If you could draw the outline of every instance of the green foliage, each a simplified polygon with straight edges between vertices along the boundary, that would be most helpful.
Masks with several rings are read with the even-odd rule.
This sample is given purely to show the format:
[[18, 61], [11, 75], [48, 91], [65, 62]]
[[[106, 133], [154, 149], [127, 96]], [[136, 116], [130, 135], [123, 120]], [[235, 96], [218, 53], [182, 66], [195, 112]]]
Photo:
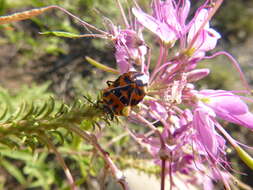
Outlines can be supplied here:
[[215, 24], [218, 28], [219, 31], [223, 33], [223, 38], [228, 40], [231, 42], [236, 42], [236, 43], [244, 41], [253, 31], [253, 19], [252, 21], [253, 14], [252, 12], [253, 4], [252, 0], [234, 0], [232, 1], [225, 1], [224, 5], [221, 8], [221, 9], [216, 17]]
[[4, 0], [0, 0], [0, 14], [4, 14], [4, 10], [6, 9], [6, 1]]
[[[0, 118], [1, 118], [0, 125], [0, 143], [8, 145], [16, 145], [13, 141], [13, 136], [21, 139], [25, 139], [25, 142], [31, 143], [33, 138], [40, 135], [42, 133], [54, 132], [59, 128], [63, 128], [68, 129], [68, 126], [75, 125], [83, 124], [85, 119], [88, 126], [94, 126], [100, 118], [107, 119], [104, 115], [102, 108], [97, 104], [91, 104], [81, 100], [77, 100], [70, 106], [63, 103], [57, 102], [51, 97], [47, 100], [41, 101], [40, 103], [36, 103], [32, 101], [32, 100], [39, 95], [35, 93], [31, 96], [29, 96], [29, 89], [28, 91], [28, 95], [31, 99], [28, 101], [23, 100], [23, 103], [18, 106], [13, 103], [8, 93], [4, 92], [1, 93], [4, 101], [2, 102], [8, 102], [3, 106], [5, 107], [2, 112]], [[21, 93], [15, 98], [19, 100], [20, 95], [22, 98], [23, 92], [21, 89]], [[14, 104], [16, 109], [14, 111]]]
[[[25, 102], [29, 101], [36, 102], [41, 105], [41, 101], [45, 100], [54, 95], [53, 94], [53, 93], [48, 92], [47, 90], [50, 84], [51, 83], [47, 82], [40, 86], [33, 84], [30, 87], [25, 85], [19, 89], [18, 88], [18, 92], [9, 92], [9, 91], [5, 89], [0, 87], [0, 103], [1, 107], [3, 107], [7, 108], [8, 112], [6, 113], [6, 117], [10, 117], [10, 114], [17, 110], [18, 104], [20, 104], [22, 101]], [[2, 117], [1, 121], [3, 119]]]
[[[45, 54], [54, 54], [52, 55], [68, 54], [71, 49], [65, 39], [52, 37], [41, 37], [38, 32], [55, 31], [63, 31], [69, 33], [73, 33], [77, 34], [82, 33], [89, 33], [72, 18], [71, 18], [64, 13], [58, 10], [52, 10], [37, 17], [33, 17], [31, 20], [23, 21], [18, 23], [10, 24], [10, 30], [0, 26], [0, 32], [4, 34], [8, 39], [8, 41], [4, 41], [2, 45], [9, 43], [15, 44], [17, 48], [23, 50], [22, 54], [22, 58], [19, 62], [25, 63], [29, 60], [36, 61], [38, 58], [46, 56]], [[84, 20], [91, 23], [99, 28], [105, 28], [102, 15], [105, 15], [109, 18], [121, 18], [117, 7], [114, 1], [106, 0], [101, 1], [101, 0], [92, 1], [82, 0], [73, 1], [65, 0], [61, 1], [57, 0], [44, 1], [30, 0], [14, 0], [8, 1], [4, 0], [0, 0], [0, 14], [11, 14], [10, 9], [16, 8], [13, 12], [36, 7], [42, 7], [50, 5], [59, 5]], [[105, 51], [105, 46], [102, 40], [94, 40], [92, 43], [101, 51]], [[110, 12], [108, 16], [108, 9], [110, 9]], [[103, 14], [107, 11], [107, 15]], [[37, 55], [36, 57], [32, 56], [35, 54]]]
[[[202, 80], [198, 81], [198, 84], [197, 82], [198, 87], [204, 89], [208, 88], [213, 89], [224, 89], [231, 90], [235, 88], [239, 89], [242, 88], [242, 81], [240, 80], [238, 72], [236, 70], [226, 58], [221, 56], [211, 60], [205, 61], [204, 62], [200, 64], [200, 68], [209, 68], [211, 72], [207, 77]], [[219, 64], [222, 63], [224, 64]]]
[[[78, 136], [72, 134], [69, 126], [79, 126], [84, 130], [94, 130], [99, 120], [102, 120], [109, 124], [109, 119], [98, 104], [87, 102], [86, 99], [80, 100], [76, 100], [73, 104], [68, 105], [60, 101], [56, 101], [46, 90], [49, 84], [39, 86], [34, 85], [29, 88], [25, 85], [17, 94], [10, 94], [7, 90], [1, 89], [0, 94], [1, 109], [0, 118], [0, 165], [24, 187], [42, 187], [49, 190], [53, 184], [57, 184], [62, 189], [68, 186], [65, 180], [58, 176], [57, 172], [61, 170], [60, 165], [55, 164], [49, 151], [46, 149], [47, 143], [45, 144], [44, 137], [52, 142], [56, 146], [60, 146], [59, 151], [63, 157], [67, 156], [70, 161], [69, 165], [81, 172], [82, 184], [85, 178], [89, 176], [87, 172], [92, 172], [90, 164], [92, 151], [92, 146], [83, 142]], [[103, 163], [96, 165], [99, 169]]]

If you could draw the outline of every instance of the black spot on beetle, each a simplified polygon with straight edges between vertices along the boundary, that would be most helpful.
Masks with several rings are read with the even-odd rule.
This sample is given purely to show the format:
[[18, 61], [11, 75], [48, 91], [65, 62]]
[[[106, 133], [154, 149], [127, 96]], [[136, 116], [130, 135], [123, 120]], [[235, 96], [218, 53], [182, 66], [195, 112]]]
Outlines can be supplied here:
[[126, 77], [125, 75], [124, 80], [126, 83], [126, 84], [130, 84], [134, 82], [127, 76]]
[[138, 104], [141, 100], [132, 99], [131, 102], [131, 106], [134, 106]]
[[113, 111], [116, 112], [116, 111], [119, 106], [120, 105], [115, 105], [113, 106], [112, 107]]
[[130, 85], [125, 86], [120, 88], [119, 89], [123, 91], [127, 91], [131, 90], [132, 86]]
[[118, 79], [114, 81], [113, 85], [116, 87], [120, 85], [119, 77]]
[[108, 91], [103, 93], [103, 97], [106, 97], [110, 95], [110, 92]]
[[109, 105], [113, 104], [113, 100], [111, 99], [110, 98], [108, 102], [107, 100], [107, 104]]
[[140, 88], [135, 88], [135, 93], [139, 96], [143, 96], [144, 94], [143, 90], [139, 89]]
[[116, 89], [112, 90], [112, 92], [115, 96], [119, 97], [123, 94], [121, 94], [120, 89]]
[[123, 97], [120, 98], [120, 100], [123, 104], [127, 106], [128, 104], [129, 106], [129, 100], [123, 96]]
[[133, 90], [135, 89], [131, 88], [127, 91], [127, 93], [129, 98], [133, 97], [132, 96]]

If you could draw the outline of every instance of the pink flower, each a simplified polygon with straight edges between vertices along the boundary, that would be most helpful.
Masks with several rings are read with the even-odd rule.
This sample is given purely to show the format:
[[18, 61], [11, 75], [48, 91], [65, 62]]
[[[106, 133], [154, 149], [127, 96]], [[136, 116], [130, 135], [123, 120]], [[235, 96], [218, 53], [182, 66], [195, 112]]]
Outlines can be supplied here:
[[143, 65], [145, 61], [145, 54], [147, 53], [147, 49], [142, 39], [134, 30], [126, 29], [124, 30], [119, 30], [114, 41], [115, 45], [115, 56], [120, 72], [123, 73], [127, 72], [133, 68], [135, 64], [139, 65]]
[[150, 101], [148, 102], [150, 110], [152, 110], [152, 113], [149, 114], [155, 119], [160, 120], [161, 118], [165, 120], [168, 118], [168, 114], [166, 108], [165, 110], [164, 106], [159, 103], [155, 101]]
[[180, 1], [177, 5], [176, 1], [172, 0], [168, 0], [164, 1], [156, 0], [153, 4], [153, 16], [147, 14], [142, 11], [141, 9], [137, 8], [133, 8], [132, 11], [136, 18], [142, 25], [148, 29], [153, 33], [158, 36], [163, 43], [173, 45], [175, 42], [181, 35], [184, 31], [183, 30], [185, 25], [185, 21], [189, 12], [190, 4], [191, 3], [187, 0], [183, 0], [180, 5]]
[[209, 69], [197, 69], [193, 70], [187, 73], [187, 78], [188, 82], [195, 82], [204, 78], [209, 75], [210, 71]]
[[135, 16], [140, 23], [145, 27], [158, 36], [161, 40], [163, 42], [167, 44], [172, 43], [176, 40], [176, 33], [169, 28], [165, 23], [143, 12], [141, 9], [133, 8], [132, 11]]
[[198, 14], [195, 19], [189, 30], [188, 34], [187, 41], [188, 44], [192, 44], [191, 48], [195, 49], [194, 50], [192, 57], [197, 57], [201, 58], [205, 56], [205, 52], [209, 51], [215, 48], [218, 40], [221, 37], [219, 33], [217, 33], [214, 29], [210, 28], [209, 23], [208, 21], [203, 28], [200, 28], [207, 18], [209, 13], [207, 9], [202, 9]]
[[197, 133], [196, 134], [197, 142], [202, 150], [202, 151], [207, 153], [207, 155], [211, 157], [212, 161], [216, 161], [219, 159], [218, 154], [220, 150], [224, 150], [225, 146], [225, 141], [220, 135], [219, 136], [215, 130], [215, 123], [212, 118], [215, 118], [215, 114], [212, 109], [209, 108], [203, 105], [199, 106], [194, 109], [193, 123], [193, 127], [195, 128]]
[[240, 99], [240, 97], [230, 92], [225, 91], [221, 90], [203, 90], [198, 93], [203, 96], [204, 99], [207, 98], [204, 102], [205, 104], [211, 108], [216, 114], [220, 118], [233, 123], [244, 126], [252, 130], [253, 130], [253, 114], [248, 110], [248, 106]]
[[[121, 74], [133, 70], [145, 73], [148, 77], [148, 84], [146, 96], [143, 101], [134, 108], [128, 118], [132, 121], [142, 126], [148, 126], [148, 129], [142, 130], [137, 134], [130, 129], [127, 130], [135, 140], [151, 154], [154, 162], [162, 167], [166, 174], [170, 175], [171, 184], [175, 185], [172, 178], [178, 173], [187, 175], [193, 181], [200, 176], [201, 180], [197, 180], [207, 189], [212, 189], [212, 180], [222, 180], [227, 188], [229, 172], [225, 168], [230, 165], [226, 160], [226, 140], [231, 143], [231, 137], [223, 131], [223, 128], [217, 120], [217, 117], [236, 124], [242, 125], [253, 130], [253, 115], [248, 109], [247, 105], [236, 95], [230, 92], [218, 90], [195, 90], [195, 82], [205, 77], [210, 73], [209, 69], [195, 69], [200, 60], [204, 59], [207, 52], [214, 49], [220, 36], [220, 34], [210, 27], [210, 20], [222, 2], [222, 0], [214, 1], [213, 7], [208, 0], [197, 10], [192, 20], [188, 23], [186, 23], [190, 8], [190, 0], [152, 0], [152, 13], [151, 15], [141, 10], [137, 4], [132, 10], [132, 12], [138, 22], [133, 21], [129, 23], [135, 23], [133, 27], [126, 21], [127, 16], [122, 14], [126, 25], [125, 29], [111, 25], [111, 33], [115, 48], [115, 57]], [[141, 32], [144, 27], [159, 38], [159, 53], [153, 56], [152, 46], [147, 47]], [[176, 48], [172, 49], [177, 39], [178, 41]], [[141, 133], [145, 130], [145, 134]]]

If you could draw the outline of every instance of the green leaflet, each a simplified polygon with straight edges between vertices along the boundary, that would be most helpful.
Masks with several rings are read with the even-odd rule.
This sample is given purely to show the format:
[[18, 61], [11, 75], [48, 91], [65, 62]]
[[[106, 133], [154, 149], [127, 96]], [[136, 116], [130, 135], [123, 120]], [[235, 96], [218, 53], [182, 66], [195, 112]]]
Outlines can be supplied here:
[[0, 148], [1, 156], [2, 156], [18, 160], [21, 160], [25, 162], [29, 162], [29, 163], [33, 161], [34, 159], [34, 158], [28, 150], [15, 150], [7, 149], [3, 147]]
[[110, 72], [114, 74], [119, 74], [120, 72], [115, 69], [109, 67], [103, 64], [98, 62], [90, 57], [86, 56], [85, 58], [88, 62], [89, 63], [94, 66], [100, 69], [101, 70], [108, 72]]
[[51, 35], [59, 37], [73, 38], [77, 38], [86, 37], [83, 35], [81, 35], [68, 32], [60, 31], [47, 31], [45, 32], [40, 32], [40, 34], [45, 35]]
[[4, 110], [0, 116], [0, 121], [4, 119], [8, 111], [8, 108], [5, 104], [5, 108], [2, 110]]
[[11, 163], [5, 159], [3, 158], [1, 158], [0, 163], [12, 176], [14, 176], [19, 183], [25, 185], [26, 181], [24, 176], [22, 174], [19, 168], [18, 168], [12, 163]]

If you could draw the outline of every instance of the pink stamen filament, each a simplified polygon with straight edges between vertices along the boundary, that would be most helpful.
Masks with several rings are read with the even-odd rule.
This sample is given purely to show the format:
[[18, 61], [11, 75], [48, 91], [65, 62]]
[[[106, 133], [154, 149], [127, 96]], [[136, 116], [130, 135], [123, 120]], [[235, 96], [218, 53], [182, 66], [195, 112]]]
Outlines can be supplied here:
[[55, 5], [47, 6], [50, 8], [55, 8], [60, 10], [67, 14], [73, 18], [79, 21], [81, 25], [83, 25], [87, 30], [86, 26], [87, 27], [96, 31], [105, 35], [107, 35], [109, 34], [105, 32], [90, 24], [82, 20], [78, 17], [71, 13], [65, 9], [59, 6]]
[[155, 71], [159, 68], [164, 58], [164, 54], [165, 50], [164, 44], [161, 42], [160, 41], [160, 45], [159, 56], [157, 62], [157, 63], [154, 70], [153, 71], [151, 75], [151, 82], [153, 80]]
[[212, 56], [208, 56], [204, 57], [207, 59], [211, 59], [217, 56], [222, 55], [226, 56], [231, 62], [232, 64], [239, 73], [240, 79], [242, 82], [244, 86], [248, 91], [249, 94], [251, 90], [245, 77], [238, 63], [231, 55], [224, 51], [221, 51], [219, 52], [214, 53]]
[[124, 11], [120, 1], [119, 0], [115, 0], [117, 1], [117, 4], [119, 8], [124, 21], [126, 28], [129, 28], [130, 27], [129, 23], [127, 19]]

